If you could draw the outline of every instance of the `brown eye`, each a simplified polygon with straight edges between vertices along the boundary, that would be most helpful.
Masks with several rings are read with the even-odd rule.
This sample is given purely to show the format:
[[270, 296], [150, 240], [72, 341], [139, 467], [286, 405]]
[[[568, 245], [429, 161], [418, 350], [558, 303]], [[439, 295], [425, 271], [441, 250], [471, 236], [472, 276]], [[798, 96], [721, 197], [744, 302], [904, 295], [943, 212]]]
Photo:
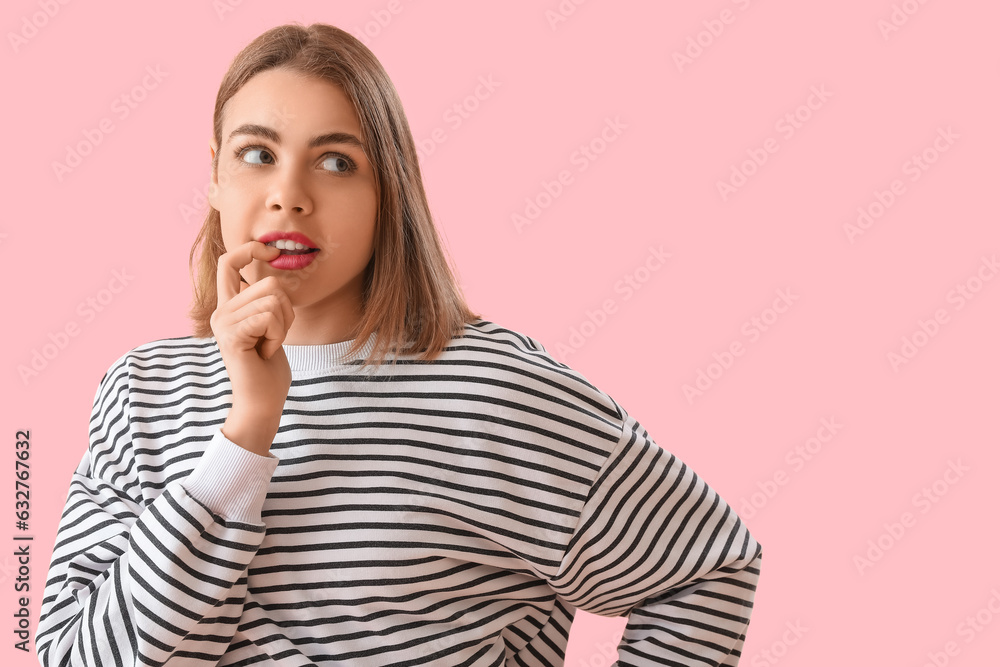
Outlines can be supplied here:
[[[236, 150], [235, 155], [237, 159], [249, 165], [256, 166], [260, 166], [266, 164], [273, 164], [274, 158], [267, 149], [257, 146], [246, 146]], [[244, 155], [252, 155], [259, 152], [260, 156], [256, 160], [252, 159], [248, 161], [243, 159]]]
[[337, 173], [348, 173], [356, 168], [356, 166], [350, 158], [344, 155], [338, 154], [331, 154], [324, 159], [323, 164], [328, 167], [330, 172]]

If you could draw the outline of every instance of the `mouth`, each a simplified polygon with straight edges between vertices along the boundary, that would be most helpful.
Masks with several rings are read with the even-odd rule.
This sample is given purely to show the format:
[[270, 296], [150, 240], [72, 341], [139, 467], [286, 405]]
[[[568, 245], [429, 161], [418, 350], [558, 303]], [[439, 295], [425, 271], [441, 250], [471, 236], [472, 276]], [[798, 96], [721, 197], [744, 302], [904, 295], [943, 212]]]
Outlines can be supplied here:
[[269, 246], [281, 249], [281, 255], [299, 255], [312, 254], [320, 252], [313, 240], [301, 232], [290, 230], [272, 230], [263, 234], [256, 240]]
[[264, 245], [280, 248], [282, 255], [301, 255], [319, 252], [319, 248], [311, 248], [301, 243], [297, 243], [292, 240], [284, 240], [270, 241]]

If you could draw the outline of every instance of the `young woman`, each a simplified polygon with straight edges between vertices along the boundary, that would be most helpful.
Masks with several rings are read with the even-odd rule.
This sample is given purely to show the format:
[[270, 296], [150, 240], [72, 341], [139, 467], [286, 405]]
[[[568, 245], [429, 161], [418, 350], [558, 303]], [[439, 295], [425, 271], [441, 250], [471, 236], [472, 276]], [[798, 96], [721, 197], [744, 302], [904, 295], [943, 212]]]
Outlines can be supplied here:
[[35, 644], [43, 665], [561, 665], [575, 607], [606, 616], [629, 616], [619, 650], [621, 665], [736, 665], [744, 642], [761, 562], [761, 547], [723, 499], [679, 459], [665, 450], [620, 405], [529, 337], [481, 318], [466, 306], [443, 254], [423, 190], [414, 142], [394, 87], [373, 54], [350, 34], [326, 24], [280, 26], [260, 35], [237, 56], [221, 84], [213, 117], [211, 209], [190, 256], [196, 264], [193, 336], [153, 341], [129, 351], [111, 365], [96, 390], [88, 448], [71, 481], [47, 580]]

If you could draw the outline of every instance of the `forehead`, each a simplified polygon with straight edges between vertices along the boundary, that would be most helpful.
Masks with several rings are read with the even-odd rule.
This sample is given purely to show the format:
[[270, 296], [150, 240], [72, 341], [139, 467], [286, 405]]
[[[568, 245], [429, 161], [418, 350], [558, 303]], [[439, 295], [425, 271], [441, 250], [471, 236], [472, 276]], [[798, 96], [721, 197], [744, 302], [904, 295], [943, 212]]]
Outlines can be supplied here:
[[320, 132], [343, 131], [361, 136], [360, 122], [350, 99], [341, 87], [327, 80], [286, 69], [276, 68], [257, 73], [224, 105], [222, 135], [223, 141], [228, 141], [228, 134], [239, 125], [250, 123], [273, 128], [285, 140], [304, 143], [308, 138]]

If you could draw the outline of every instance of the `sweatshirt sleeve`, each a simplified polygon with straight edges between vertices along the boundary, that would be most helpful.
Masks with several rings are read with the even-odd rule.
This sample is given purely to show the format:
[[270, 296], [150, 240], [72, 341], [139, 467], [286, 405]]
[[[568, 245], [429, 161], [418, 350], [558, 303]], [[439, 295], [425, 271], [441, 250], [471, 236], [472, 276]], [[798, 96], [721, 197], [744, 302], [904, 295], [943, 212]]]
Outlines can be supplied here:
[[52, 554], [36, 636], [36, 646], [42, 666], [160, 665], [173, 657], [188, 665], [216, 665], [231, 641], [241, 615], [246, 593], [247, 567], [266, 534], [260, 511], [278, 458], [258, 456], [231, 442], [217, 429], [188, 477], [168, 483], [152, 502], [140, 496], [141, 474], [134, 453], [130, 428], [128, 355], [124, 355], [104, 375], [96, 393], [90, 422], [89, 445], [71, 479]]
[[731, 507], [687, 465], [657, 444], [634, 418], [624, 412], [623, 436], [601, 470], [591, 490], [556, 577], [549, 584], [570, 604], [601, 616], [629, 616], [618, 650], [620, 667], [658, 665], [736, 666], [744, 643], [760, 569], [762, 549]]

